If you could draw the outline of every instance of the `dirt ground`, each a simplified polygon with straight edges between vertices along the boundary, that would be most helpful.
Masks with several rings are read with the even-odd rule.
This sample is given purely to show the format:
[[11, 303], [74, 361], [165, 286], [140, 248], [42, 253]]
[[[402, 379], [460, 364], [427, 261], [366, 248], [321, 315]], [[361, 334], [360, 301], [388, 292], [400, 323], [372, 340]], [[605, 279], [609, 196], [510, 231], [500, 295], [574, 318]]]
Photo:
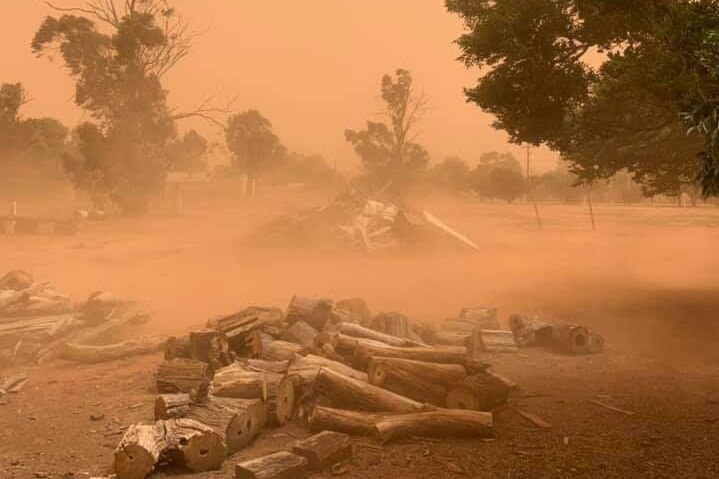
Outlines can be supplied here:
[[[356, 439], [356, 454], [339, 477], [356, 478], [478, 477], [546, 478], [706, 478], [719, 477], [719, 292], [718, 269], [719, 208], [635, 207], [596, 205], [598, 230], [593, 232], [584, 206], [541, 205], [546, 231], [538, 232], [530, 205], [480, 204], [476, 199], [450, 200], [426, 197], [419, 202], [479, 243], [479, 253], [415, 252], [389, 257], [370, 257], [361, 254], [327, 255], [298, 245], [283, 252], [250, 250], [240, 245], [242, 234], [273, 214], [324, 200], [315, 194], [281, 192], [249, 204], [188, 196], [183, 217], [160, 211], [144, 219], [118, 219], [86, 224], [77, 237], [0, 237], [0, 270], [22, 268], [80, 300], [98, 288], [137, 300], [156, 313], [149, 332], [180, 333], [214, 315], [250, 304], [285, 306], [293, 294], [328, 297], [364, 296], [373, 311], [396, 310], [421, 319], [436, 320], [453, 315], [464, 305], [489, 304], [498, 306], [503, 321], [513, 312], [532, 312], [583, 323], [606, 334], [606, 354], [589, 357], [566, 357], [535, 350], [487, 357], [499, 372], [518, 381], [523, 390], [495, 414], [497, 437], [494, 441], [417, 439], [383, 446], [368, 439]], [[80, 366], [62, 363], [26, 368], [31, 382], [0, 409], [0, 477], [11, 479], [42, 477], [84, 478], [109, 472], [113, 451], [125, 425], [152, 419], [153, 373], [160, 356], [148, 356], [100, 366]], [[194, 478], [231, 477], [235, 462], [281, 448], [306, 432], [294, 426], [280, 430], [267, 430], [254, 445], [228, 460], [223, 470]], [[540, 430], [519, 416], [513, 406], [539, 415], [552, 424], [551, 430]], [[628, 417], [588, 402], [596, 399], [637, 413]], [[180, 471], [170, 471], [157, 477], [184, 477]], [[61, 208], [56, 204], [37, 204], [34, 209]]]

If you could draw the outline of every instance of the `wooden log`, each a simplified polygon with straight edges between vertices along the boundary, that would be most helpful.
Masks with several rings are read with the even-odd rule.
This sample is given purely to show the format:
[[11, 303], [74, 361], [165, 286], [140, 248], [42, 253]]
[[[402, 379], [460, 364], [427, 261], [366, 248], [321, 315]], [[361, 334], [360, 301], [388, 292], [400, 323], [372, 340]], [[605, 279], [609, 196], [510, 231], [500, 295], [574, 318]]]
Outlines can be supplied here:
[[320, 471], [325, 469], [338, 463], [347, 461], [352, 455], [352, 444], [349, 436], [345, 434], [332, 431], [324, 431], [305, 439], [294, 442], [291, 449], [293, 453], [306, 458], [308, 462], [308, 468], [313, 471]]
[[559, 325], [552, 328], [552, 343], [555, 348], [567, 354], [578, 355], [588, 354], [592, 352], [592, 345], [589, 331], [584, 327], [576, 325]]
[[436, 331], [431, 334], [431, 344], [439, 346], [451, 346], [462, 347], [467, 346], [468, 342], [472, 336], [471, 332], [469, 333], [461, 331]]
[[344, 375], [327, 368], [322, 368], [315, 379], [314, 388], [317, 393], [326, 398], [331, 406], [346, 409], [352, 409], [371, 412], [393, 412], [398, 413], [415, 412], [423, 409], [424, 405], [421, 403], [356, 379]]
[[168, 361], [164, 361], [158, 368], [156, 379], [157, 389], [159, 393], [188, 393], [210, 379], [207, 364], [202, 362], [184, 359], [175, 359]]
[[314, 339], [318, 333], [315, 329], [303, 320], [298, 320], [289, 325], [282, 336], [285, 341], [291, 342], [299, 345], [303, 348], [311, 348], [314, 344]]
[[232, 365], [218, 371], [213, 378], [212, 383], [211, 391], [214, 396], [239, 399], [258, 399], [265, 401], [267, 396], [266, 373], [258, 372], [248, 372], [243, 370], [238, 366]]
[[100, 323], [106, 321], [117, 309], [122, 307], [124, 303], [117, 298], [113, 293], [105, 291], [98, 291], [91, 293], [84, 305], [82, 307], [83, 316], [91, 322]]
[[266, 421], [266, 414], [260, 400], [251, 400], [216, 398], [211, 397], [201, 403], [190, 407], [186, 417], [208, 426], [218, 432], [223, 439], [227, 447], [227, 453], [231, 455], [250, 444], [258, 434]]
[[489, 411], [506, 402], [509, 396], [510, 388], [505, 384], [489, 374], [483, 373], [478, 373], [467, 377], [449, 387], [446, 397], [446, 407], [450, 409], [482, 411]]
[[289, 323], [293, 323], [297, 321], [302, 320], [311, 326], [317, 331], [323, 330], [327, 324], [329, 320], [332, 307], [332, 300], [326, 299], [314, 299], [297, 296], [293, 296], [287, 308], [285, 315], [285, 320]]
[[350, 357], [354, 357], [358, 345], [373, 346], [381, 348], [388, 347], [388, 345], [371, 339], [359, 338], [337, 333], [332, 335], [332, 343], [333, 347], [338, 354]]
[[173, 336], [167, 338], [163, 351], [165, 360], [169, 360], [181, 358], [187, 359], [191, 359], [191, 354], [189, 342], [189, 337], [182, 337], [180, 338]]
[[532, 315], [512, 314], [509, 319], [510, 330], [512, 331], [519, 346], [538, 346], [549, 347], [552, 345], [553, 325], [541, 320], [537, 315]]
[[328, 344], [334, 347], [336, 332], [323, 331], [318, 333], [315, 337], [313, 346], [317, 350], [321, 350], [323, 346]]
[[375, 426], [376, 435], [384, 442], [395, 440], [412, 436], [431, 437], [458, 437], [465, 436], [490, 437], [494, 436], [492, 413], [443, 409], [434, 411], [399, 415], [386, 417]]
[[511, 331], [491, 330], [485, 330], [477, 327], [472, 335], [469, 351], [469, 354], [475, 356], [485, 352], [518, 352], [518, 346], [515, 340], [514, 335]]
[[281, 311], [275, 308], [249, 307], [239, 312], [212, 320], [208, 321], [208, 329], [217, 329], [224, 338], [233, 352], [241, 357], [249, 357], [256, 355], [257, 351], [253, 349], [251, 342], [257, 338], [251, 338], [251, 334], [255, 331], [261, 329], [264, 325], [278, 324], [281, 319]]
[[366, 373], [356, 370], [342, 363], [318, 356], [313, 355], [309, 355], [298, 359], [289, 367], [287, 375], [293, 379], [293, 383], [297, 387], [304, 388], [313, 384], [320, 369], [327, 368], [344, 375], [364, 382], [368, 382], [368, 377]]
[[370, 436], [375, 434], [375, 425], [386, 417], [381, 414], [351, 411], [320, 406], [316, 406], [309, 418], [309, 427], [312, 432], [333, 431], [354, 435], [365, 436]]
[[358, 364], [365, 366], [368, 364], [371, 357], [384, 357], [415, 360], [433, 363], [450, 364], [465, 364], [467, 360], [467, 348], [463, 347], [453, 347], [431, 348], [425, 347], [399, 348], [383, 345], [379, 346], [362, 342], [358, 342], [355, 347], [354, 357]]
[[293, 416], [295, 400], [295, 392], [293, 384], [290, 379], [277, 374], [266, 374], [266, 390], [265, 405], [267, 410], [268, 424], [275, 426], [282, 426], [288, 422]]
[[213, 353], [211, 352], [213, 348], [211, 344], [213, 339], [218, 337], [220, 333], [216, 330], [212, 329], [203, 329], [189, 332], [189, 342], [190, 354], [192, 359], [208, 363], [211, 363], [210, 358]]
[[368, 367], [370, 383], [414, 400], [428, 403], [440, 406], [444, 405], [449, 385], [465, 378], [467, 374], [465, 367], [457, 364], [443, 364], [393, 358], [372, 357]]
[[152, 337], [135, 340], [130, 340], [120, 343], [100, 346], [84, 345], [69, 343], [64, 345], [60, 350], [58, 357], [64, 360], [90, 364], [94, 364], [106, 362], [111, 362], [136, 356], [150, 354], [160, 351], [164, 348], [167, 340], [163, 337]]
[[173, 462], [195, 473], [216, 470], [221, 467], [228, 453], [228, 449], [221, 434], [211, 427], [191, 419], [172, 419], [164, 422], [166, 433], [166, 440], [170, 457], [172, 457]]
[[307, 477], [308, 472], [307, 468], [308, 462], [306, 458], [285, 451], [281, 451], [273, 454], [241, 463], [236, 465], [235, 470], [235, 479], [303, 479]]
[[375, 330], [390, 335], [401, 338], [410, 338], [414, 339], [410, 321], [406, 316], [399, 313], [391, 312], [386, 313], [382, 312], [375, 316], [372, 321], [370, 327]]
[[156, 465], [167, 448], [166, 433], [163, 421], [152, 425], [133, 425], [128, 428], [114, 453], [114, 463], [113, 467], [118, 479], [146, 479], [154, 470]]
[[358, 298], [350, 298], [337, 301], [335, 304], [335, 308], [343, 311], [349, 314], [350, 318], [357, 323], [364, 326], [368, 326], [371, 322], [371, 314], [367, 304], [364, 299]]
[[175, 418], [181, 418], [186, 416], [190, 409], [190, 393], [177, 393], [175, 394], [163, 394], [156, 397], [154, 405], [154, 412], [155, 420], [165, 420]]
[[286, 374], [290, 365], [290, 360], [276, 361], [271, 361], [260, 359], [239, 359], [239, 364], [248, 371], [253, 371], [280, 374]]
[[354, 323], [341, 323], [338, 328], [340, 333], [347, 336], [372, 340], [395, 347], [406, 347], [419, 346], [419, 344], [404, 338], [394, 336], [370, 329]]
[[263, 344], [262, 359], [273, 361], [282, 361], [295, 359], [294, 358], [296, 354], [300, 354], [303, 350], [302, 346], [297, 344], [285, 341], [273, 341], [267, 344]]

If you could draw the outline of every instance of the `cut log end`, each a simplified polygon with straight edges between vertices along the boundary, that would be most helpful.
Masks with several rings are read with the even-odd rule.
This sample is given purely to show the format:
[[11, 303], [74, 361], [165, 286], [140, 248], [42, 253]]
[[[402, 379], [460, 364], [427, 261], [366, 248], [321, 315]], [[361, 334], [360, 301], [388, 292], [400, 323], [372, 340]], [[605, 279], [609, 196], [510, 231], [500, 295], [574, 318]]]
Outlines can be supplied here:
[[196, 473], [219, 469], [227, 456], [228, 450], [223, 438], [218, 432], [208, 426], [193, 420], [185, 419], [166, 421], [168, 443], [171, 445], [170, 450], [177, 463]]
[[150, 475], [153, 471], [155, 466], [155, 459], [149, 451], [142, 446], [135, 444], [131, 444], [119, 449], [115, 452], [114, 467], [118, 479], [144, 479]]
[[294, 385], [292, 379], [289, 377], [285, 377], [279, 384], [277, 390], [277, 399], [276, 410], [277, 422], [280, 426], [284, 425], [290, 421], [294, 415], [296, 395]]

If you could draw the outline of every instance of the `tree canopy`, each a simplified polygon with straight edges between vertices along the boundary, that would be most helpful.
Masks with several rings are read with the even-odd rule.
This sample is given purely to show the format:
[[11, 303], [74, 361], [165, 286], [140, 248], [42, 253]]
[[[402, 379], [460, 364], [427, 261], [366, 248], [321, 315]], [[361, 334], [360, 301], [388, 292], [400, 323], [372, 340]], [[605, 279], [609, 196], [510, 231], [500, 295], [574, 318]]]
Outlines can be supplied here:
[[228, 120], [225, 132], [227, 146], [232, 155], [233, 166], [247, 175], [251, 178], [255, 178], [270, 167], [271, 163], [285, 151], [278, 137], [273, 131], [271, 122], [256, 110], [251, 109], [231, 116]]

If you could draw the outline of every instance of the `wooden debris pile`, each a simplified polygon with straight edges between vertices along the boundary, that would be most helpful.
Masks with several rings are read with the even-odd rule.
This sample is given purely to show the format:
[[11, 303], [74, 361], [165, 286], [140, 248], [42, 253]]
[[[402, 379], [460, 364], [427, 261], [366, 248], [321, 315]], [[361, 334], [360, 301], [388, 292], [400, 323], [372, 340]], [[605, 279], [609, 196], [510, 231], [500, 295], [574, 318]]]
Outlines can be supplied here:
[[[494, 433], [492, 410], [505, 402], [516, 384], [496, 374], [471, 345], [477, 330], [497, 331], [496, 309], [480, 308], [463, 311], [455, 322], [462, 327], [435, 331], [398, 313], [382, 313], [372, 316], [363, 300], [355, 298], [336, 302], [326, 299], [312, 299], [294, 296], [285, 311], [264, 307], [250, 307], [233, 314], [211, 319], [204, 329], [190, 331], [187, 336], [168, 338], [163, 359], [156, 373], [155, 423], [130, 427], [115, 453], [115, 471], [120, 479], [143, 479], [157, 468], [172, 464], [197, 472], [218, 468], [227, 457], [250, 444], [265, 428], [282, 426], [295, 420], [317, 435], [297, 442], [290, 449], [235, 465], [235, 478], [305, 477], [310, 471], [327, 469], [351, 456], [350, 435], [368, 435], [384, 442], [412, 436], [450, 437], [461, 436], [489, 437]], [[466, 341], [449, 345], [435, 340], [450, 332], [462, 333]]]
[[417, 211], [377, 197], [369, 197], [356, 190], [348, 190], [336, 198], [331, 204], [308, 210], [296, 215], [284, 215], [270, 221], [244, 239], [251, 245], [265, 247], [269, 246], [282, 247], [290, 245], [295, 246], [300, 243], [306, 246], [335, 249], [354, 249], [373, 253], [396, 249], [402, 247], [432, 244], [472, 250], [478, 250], [477, 245], [467, 237], [456, 231], [427, 211]]
[[130, 303], [118, 301], [111, 294], [100, 292], [92, 294], [85, 303], [76, 304], [68, 297], [57, 292], [50, 283], [37, 283], [29, 272], [15, 270], [9, 272], [0, 278], [0, 367], [44, 362], [54, 358], [83, 362], [102, 362], [159, 350], [164, 344], [164, 338], [145, 338], [110, 344], [112, 340], [126, 336], [126, 327], [147, 322], [150, 316], [139, 311]]

